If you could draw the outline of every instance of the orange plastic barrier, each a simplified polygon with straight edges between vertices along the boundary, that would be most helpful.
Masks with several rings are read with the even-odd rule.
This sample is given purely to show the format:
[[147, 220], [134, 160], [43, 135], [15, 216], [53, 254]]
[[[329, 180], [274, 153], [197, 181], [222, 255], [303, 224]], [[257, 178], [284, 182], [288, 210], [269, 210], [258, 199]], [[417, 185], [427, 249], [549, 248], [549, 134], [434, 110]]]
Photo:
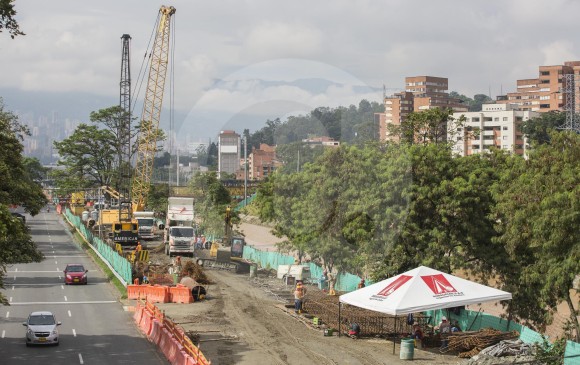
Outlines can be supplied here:
[[155, 286], [150, 286], [146, 289], [147, 297], [146, 295], [147, 301], [150, 301], [154, 303], [168, 303], [169, 301], [169, 288], [166, 286], [153, 285]]
[[177, 284], [177, 287], [169, 287], [170, 297], [170, 303], [193, 303], [194, 301], [191, 291], [188, 287], [181, 284]]
[[143, 313], [144, 308], [139, 301], [135, 310], [134, 319], [137, 324], [139, 324], [141, 320]]
[[147, 310], [146, 309], [143, 313], [142, 319], [139, 325], [143, 333], [148, 336], [151, 332], [152, 324], [153, 314], [151, 313]]
[[127, 298], [130, 299], [140, 299], [140, 285], [127, 285]]
[[150, 341], [158, 345], [161, 337], [161, 332], [163, 328], [163, 323], [154, 317], [152, 321], [151, 331], [148, 337], [149, 341]]
[[[147, 301], [143, 304], [139, 301], [137, 304], [134, 317], [138, 326], [151, 342], [155, 343], [171, 364], [198, 365], [211, 365], [211, 362], [207, 360], [201, 351], [193, 344], [191, 340], [185, 333], [182, 328], [178, 326], [165, 316], [161, 310], [151, 302]], [[159, 288], [149, 287], [155, 289], [160, 290]]]

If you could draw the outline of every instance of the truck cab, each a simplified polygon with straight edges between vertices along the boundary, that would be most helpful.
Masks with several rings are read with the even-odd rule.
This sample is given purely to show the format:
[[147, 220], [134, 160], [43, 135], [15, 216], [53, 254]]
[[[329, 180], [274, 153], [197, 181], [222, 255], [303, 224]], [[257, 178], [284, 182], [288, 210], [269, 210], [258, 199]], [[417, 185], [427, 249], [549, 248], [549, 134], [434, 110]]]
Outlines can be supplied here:
[[195, 233], [193, 227], [179, 226], [172, 226], [167, 229], [166, 252], [167, 255], [171, 256], [175, 254], [184, 256], [189, 254], [193, 255], [195, 244]]

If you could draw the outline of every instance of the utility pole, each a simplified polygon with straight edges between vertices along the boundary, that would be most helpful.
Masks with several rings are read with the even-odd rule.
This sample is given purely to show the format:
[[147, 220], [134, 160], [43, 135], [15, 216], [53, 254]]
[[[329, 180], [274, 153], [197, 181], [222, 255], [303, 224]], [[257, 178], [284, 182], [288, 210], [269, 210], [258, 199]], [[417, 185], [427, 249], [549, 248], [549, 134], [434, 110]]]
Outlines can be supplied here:
[[245, 207], [247, 203], [246, 198], [247, 200], [247, 180], [248, 176], [247, 169], [248, 165], [247, 156], [247, 136], [244, 136], [244, 204], [243, 206]]

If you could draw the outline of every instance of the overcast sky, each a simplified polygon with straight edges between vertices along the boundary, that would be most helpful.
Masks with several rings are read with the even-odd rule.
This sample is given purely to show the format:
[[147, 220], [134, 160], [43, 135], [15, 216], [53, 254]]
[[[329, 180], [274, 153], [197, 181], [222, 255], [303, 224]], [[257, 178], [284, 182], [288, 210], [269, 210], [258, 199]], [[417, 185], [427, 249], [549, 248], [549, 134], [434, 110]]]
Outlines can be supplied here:
[[[437, 1], [430, 0], [334, 1], [184, 1], [165, 2], [178, 10], [174, 16], [175, 48], [172, 54], [175, 67], [174, 105], [194, 123], [200, 123], [209, 115], [220, 115], [224, 126], [246, 112], [267, 116], [282, 116], [308, 111], [314, 107], [356, 104], [361, 99], [381, 101], [383, 83], [389, 95], [403, 88], [405, 76], [426, 75], [448, 77], [450, 89], [472, 97], [477, 93], [496, 95], [515, 90], [516, 79], [537, 77], [538, 65], [558, 64], [579, 58], [579, 27], [580, 1], [569, 0]], [[6, 32], [0, 33], [0, 86], [26, 91], [65, 92], [87, 92], [118, 99], [121, 55], [121, 34], [132, 35], [131, 64], [134, 84], [156, 20], [160, 3], [143, 0], [111, 1], [16, 0], [17, 19], [25, 35], [12, 40]], [[291, 83], [303, 79], [323, 79], [331, 82], [314, 86]]]

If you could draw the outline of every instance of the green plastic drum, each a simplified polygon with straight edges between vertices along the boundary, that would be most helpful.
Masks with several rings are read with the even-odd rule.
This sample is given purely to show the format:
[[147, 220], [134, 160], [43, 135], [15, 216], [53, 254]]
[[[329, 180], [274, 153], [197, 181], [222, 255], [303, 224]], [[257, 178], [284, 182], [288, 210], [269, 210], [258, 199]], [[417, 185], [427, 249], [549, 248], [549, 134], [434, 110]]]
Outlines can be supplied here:
[[403, 339], [401, 340], [400, 353], [400, 359], [403, 360], [413, 360], [414, 354], [414, 339]]

